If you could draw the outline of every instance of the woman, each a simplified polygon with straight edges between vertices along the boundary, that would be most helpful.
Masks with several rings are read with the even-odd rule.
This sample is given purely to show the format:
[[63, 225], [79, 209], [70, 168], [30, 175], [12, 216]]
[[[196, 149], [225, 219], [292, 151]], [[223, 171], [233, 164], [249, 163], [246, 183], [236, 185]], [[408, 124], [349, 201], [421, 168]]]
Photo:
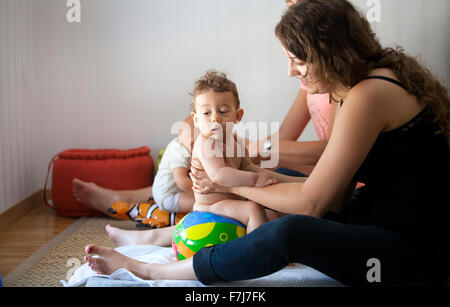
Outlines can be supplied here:
[[[286, 12], [275, 31], [287, 55], [291, 74], [302, 78], [310, 94], [330, 92], [334, 100], [339, 101], [332, 134], [324, 152], [310, 176], [302, 182], [283, 182], [263, 188], [240, 187], [227, 189], [211, 185], [204, 173], [194, 169], [194, 184], [198, 191], [208, 192], [212, 190], [231, 192], [273, 209], [290, 215], [263, 225], [248, 235], [226, 244], [205, 248], [186, 260], [166, 265], [139, 263], [112, 250], [91, 245], [86, 248], [87, 253], [99, 254], [98, 258], [86, 257], [93, 268], [106, 273], [124, 266], [144, 279], [197, 279], [205, 284], [254, 278], [270, 274], [284, 267], [291, 262], [299, 262], [322, 272], [344, 284], [358, 286], [371, 285], [368, 263], [375, 259], [380, 265], [381, 285], [443, 285], [447, 279], [449, 253], [447, 229], [450, 177], [449, 141], [450, 131], [450, 101], [447, 90], [424, 68], [401, 50], [383, 49], [371, 30], [368, 21], [346, 0], [301, 0]], [[366, 184], [354, 199], [349, 199], [356, 180]], [[254, 167], [258, 171], [270, 172]]]

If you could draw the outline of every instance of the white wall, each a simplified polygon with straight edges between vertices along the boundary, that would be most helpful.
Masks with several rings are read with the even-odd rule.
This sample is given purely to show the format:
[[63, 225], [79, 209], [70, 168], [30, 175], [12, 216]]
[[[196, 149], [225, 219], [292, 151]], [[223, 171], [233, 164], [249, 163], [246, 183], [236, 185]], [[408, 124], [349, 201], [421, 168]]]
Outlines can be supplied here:
[[[39, 145], [45, 146], [45, 138], [37, 130], [37, 116], [33, 96], [33, 37], [31, 20], [32, 12], [32, 6], [31, 1], [19, 0], [0, 0], [0, 213], [10, 206], [36, 191], [40, 188], [41, 181], [36, 177], [37, 171], [42, 169], [39, 164], [44, 162], [40, 158], [40, 151], [37, 150]], [[39, 177], [44, 176], [40, 172]]]
[[[381, 8], [381, 22], [372, 22], [372, 28], [377, 34], [384, 46], [393, 47], [397, 45], [402, 46], [411, 56], [418, 56], [422, 63], [426, 65], [447, 87], [450, 85], [450, 53], [449, 44], [450, 40], [449, 35], [450, 1], [446, 0], [380, 0]], [[362, 11], [367, 13], [371, 8], [367, 6], [368, 0], [351, 0], [355, 5], [359, 7]]]
[[[81, 0], [81, 23], [67, 23], [65, 0], [0, 0], [0, 146], [0, 212], [42, 187], [49, 161], [54, 154], [64, 149], [77, 147], [90, 148], [128, 148], [146, 145], [151, 147], [153, 156], [171, 140], [170, 128], [173, 123], [183, 119], [190, 111], [190, 92], [195, 80], [208, 69], [215, 68], [226, 72], [238, 85], [246, 121], [281, 121], [295, 96], [298, 88], [298, 81], [287, 78], [287, 62], [273, 33], [274, 28], [284, 10], [284, 0], [132, 0]], [[448, 0], [381, 0], [382, 23], [372, 24], [385, 45], [397, 42], [413, 54], [422, 54], [425, 62], [448, 85], [449, 75]], [[317, 139], [310, 124], [301, 139]], [[355, 1], [363, 10], [367, 10], [366, 0]]]

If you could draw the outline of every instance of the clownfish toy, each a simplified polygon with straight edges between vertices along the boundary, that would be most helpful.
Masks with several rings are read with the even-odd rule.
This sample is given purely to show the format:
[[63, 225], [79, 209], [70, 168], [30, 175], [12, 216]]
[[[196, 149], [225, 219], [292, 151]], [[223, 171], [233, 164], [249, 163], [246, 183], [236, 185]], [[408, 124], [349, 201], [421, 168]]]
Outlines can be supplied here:
[[115, 202], [108, 210], [108, 214], [115, 218], [123, 220], [131, 220], [137, 222], [137, 227], [154, 228], [161, 228], [176, 225], [185, 215], [185, 213], [171, 213], [160, 210], [158, 205], [152, 198], [146, 203], [131, 203], [120, 201]]

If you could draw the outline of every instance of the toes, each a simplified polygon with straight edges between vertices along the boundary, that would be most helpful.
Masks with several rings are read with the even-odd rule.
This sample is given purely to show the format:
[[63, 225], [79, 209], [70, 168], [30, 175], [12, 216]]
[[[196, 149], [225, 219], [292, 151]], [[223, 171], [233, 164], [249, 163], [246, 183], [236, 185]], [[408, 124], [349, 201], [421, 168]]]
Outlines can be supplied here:
[[81, 196], [82, 198], [83, 186], [81, 181], [77, 179], [73, 179], [73, 181], [72, 190], [73, 194], [78, 202], [80, 202]]
[[85, 253], [89, 254], [93, 253], [91, 251], [91, 248], [95, 245], [87, 245], [85, 248]]
[[109, 253], [111, 249], [109, 248], [100, 247], [93, 244], [89, 245], [88, 244], [85, 248], [85, 252], [88, 254], [92, 254], [99, 255], [99, 256], [104, 255]]
[[112, 226], [109, 223], [107, 226], [106, 224], [105, 230], [108, 235], [113, 235], [117, 233], [118, 231], [118, 229], [117, 228]]
[[73, 179], [72, 184], [74, 192], [75, 191], [80, 191], [83, 187], [83, 182], [78, 179], [74, 178], [76, 179]]
[[105, 228], [106, 231], [110, 231], [115, 229], [115, 227], [114, 227], [109, 224], [108, 223], [105, 227]]
[[104, 272], [103, 259], [97, 257], [85, 256], [84, 259], [87, 263], [88, 262], [89, 267], [94, 271], [100, 274], [103, 274]]
[[109, 237], [114, 236], [115, 233], [114, 228], [113, 226], [112, 228], [112, 226], [108, 224], [108, 225], [105, 226], [105, 230], [107, 234]]

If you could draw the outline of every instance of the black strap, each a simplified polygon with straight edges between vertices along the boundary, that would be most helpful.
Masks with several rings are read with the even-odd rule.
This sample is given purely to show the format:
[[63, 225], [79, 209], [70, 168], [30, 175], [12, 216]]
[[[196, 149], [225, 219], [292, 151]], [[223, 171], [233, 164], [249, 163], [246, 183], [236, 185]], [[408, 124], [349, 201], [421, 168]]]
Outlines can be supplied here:
[[401, 87], [406, 90], [406, 89], [403, 84], [403, 83], [400, 82], [391, 78], [383, 76], [369, 76], [363, 79], [379, 79], [387, 81], [395, 84]]
[[[400, 82], [391, 78], [383, 76], [369, 76], [367, 77], [366, 77], [362, 80], [371, 79], [379, 79], [387, 81], [397, 85], [401, 87], [406, 90], [407, 90], [403, 84], [403, 83]], [[341, 98], [340, 103], [341, 107], [344, 101]], [[332, 99], [333, 101], [334, 99], [333, 100], [330, 94], [330, 104]]]

